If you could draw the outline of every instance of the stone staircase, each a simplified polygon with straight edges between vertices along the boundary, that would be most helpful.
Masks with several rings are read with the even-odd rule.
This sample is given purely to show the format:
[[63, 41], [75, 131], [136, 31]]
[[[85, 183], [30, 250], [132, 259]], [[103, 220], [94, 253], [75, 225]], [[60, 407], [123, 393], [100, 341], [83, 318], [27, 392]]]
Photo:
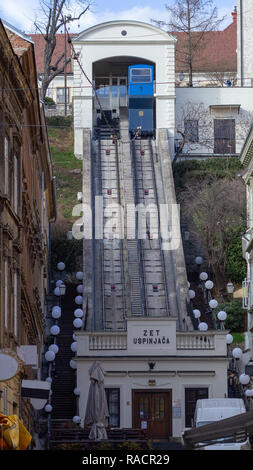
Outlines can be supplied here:
[[59, 419], [72, 419], [76, 414], [76, 398], [73, 391], [76, 386], [76, 371], [70, 367], [70, 361], [75, 356], [70, 347], [73, 341], [73, 333], [74, 329], [73, 325], [74, 315], [74, 311], [77, 307], [74, 300], [77, 294], [76, 289], [76, 285], [72, 285], [66, 284], [66, 293], [61, 302], [62, 315], [58, 322], [60, 329], [60, 333], [57, 337], [57, 341], [56, 342], [59, 348], [59, 351], [56, 356], [55, 365], [55, 370], [53, 373], [52, 392], [53, 392], [51, 401], [53, 409], [51, 414], [52, 420]]

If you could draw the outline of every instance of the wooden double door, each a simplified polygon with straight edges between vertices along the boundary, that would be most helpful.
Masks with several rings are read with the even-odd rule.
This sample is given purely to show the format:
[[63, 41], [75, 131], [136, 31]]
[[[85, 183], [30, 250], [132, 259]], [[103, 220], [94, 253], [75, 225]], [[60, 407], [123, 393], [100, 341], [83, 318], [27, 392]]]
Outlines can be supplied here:
[[166, 439], [172, 435], [172, 390], [154, 390], [150, 391], [144, 390], [133, 390], [132, 394], [133, 412], [132, 423], [133, 421], [133, 428], [140, 428], [146, 430], [147, 436], [154, 439]]

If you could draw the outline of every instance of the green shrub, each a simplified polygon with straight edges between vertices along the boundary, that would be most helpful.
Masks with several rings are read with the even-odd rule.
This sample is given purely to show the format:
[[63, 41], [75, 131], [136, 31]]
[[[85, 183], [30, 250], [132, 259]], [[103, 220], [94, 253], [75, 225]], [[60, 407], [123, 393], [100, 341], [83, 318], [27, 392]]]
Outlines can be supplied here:
[[179, 190], [183, 189], [187, 182], [193, 182], [204, 180], [211, 180], [215, 177], [216, 178], [234, 178], [237, 174], [242, 168], [240, 161], [237, 157], [212, 157], [201, 161], [191, 160], [182, 161], [175, 164], [173, 171], [174, 175], [175, 187]]
[[49, 106], [54, 105], [55, 105], [55, 104], [54, 100], [50, 97], [45, 97], [44, 101], [45, 105]]
[[244, 330], [245, 311], [242, 307], [242, 303], [240, 299], [236, 299], [229, 302], [224, 302], [219, 304], [215, 311], [216, 316], [218, 312], [222, 310], [226, 312], [227, 314], [227, 318], [225, 322], [224, 323], [225, 329], [227, 329], [231, 331], [232, 332], [242, 333]]
[[69, 241], [66, 237], [66, 234], [64, 234], [64, 238], [62, 237], [57, 238], [53, 238], [51, 242], [52, 260], [52, 266], [53, 270], [57, 270], [57, 262], [64, 260], [66, 267], [66, 271], [69, 273], [75, 272], [79, 264], [78, 261], [82, 256], [82, 240], [73, 239]]
[[241, 283], [247, 274], [247, 267], [246, 262], [242, 256], [242, 247], [241, 234], [245, 231], [245, 227], [238, 226], [237, 234], [235, 234], [234, 238], [227, 251], [226, 275], [231, 281], [237, 283]]
[[53, 126], [60, 127], [71, 127], [73, 122], [73, 117], [71, 116], [49, 116], [51, 117], [46, 117], [46, 122], [49, 127], [55, 127]]

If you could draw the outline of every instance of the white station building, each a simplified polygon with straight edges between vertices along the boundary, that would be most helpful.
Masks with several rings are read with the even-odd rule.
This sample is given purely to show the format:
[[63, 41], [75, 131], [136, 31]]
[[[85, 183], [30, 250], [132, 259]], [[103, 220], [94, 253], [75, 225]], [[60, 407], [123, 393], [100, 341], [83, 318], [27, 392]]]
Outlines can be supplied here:
[[168, 129], [172, 153], [174, 146], [175, 112], [175, 47], [176, 39], [165, 32], [151, 25], [134, 21], [113, 21], [92, 27], [86, 30], [73, 40], [74, 49], [79, 56], [79, 60], [87, 76], [86, 79], [77, 61], [74, 61], [74, 94], [73, 98], [75, 139], [75, 154], [78, 158], [82, 158], [83, 151], [82, 130], [85, 128], [92, 129], [95, 124], [99, 107], [95, 99], [91, 82], [95, 85], [100, 101], [105, 109], [115, 110], [115, 117], [118, 116], [119, 106], [127, 106], [127, 94], [128, 66], [136, 64], [149, 64], [154, 66], [155, 94], [155, 120], [157, 129]]

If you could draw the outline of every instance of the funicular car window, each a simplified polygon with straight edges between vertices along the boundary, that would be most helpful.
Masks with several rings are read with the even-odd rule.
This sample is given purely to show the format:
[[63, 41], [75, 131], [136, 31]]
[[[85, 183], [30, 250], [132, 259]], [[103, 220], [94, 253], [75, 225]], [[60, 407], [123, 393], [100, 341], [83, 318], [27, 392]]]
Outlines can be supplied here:
[[146, 68], [144, 69], [131, 69], [131, 81], [137, 83], [151, 83], [151, 69]]

